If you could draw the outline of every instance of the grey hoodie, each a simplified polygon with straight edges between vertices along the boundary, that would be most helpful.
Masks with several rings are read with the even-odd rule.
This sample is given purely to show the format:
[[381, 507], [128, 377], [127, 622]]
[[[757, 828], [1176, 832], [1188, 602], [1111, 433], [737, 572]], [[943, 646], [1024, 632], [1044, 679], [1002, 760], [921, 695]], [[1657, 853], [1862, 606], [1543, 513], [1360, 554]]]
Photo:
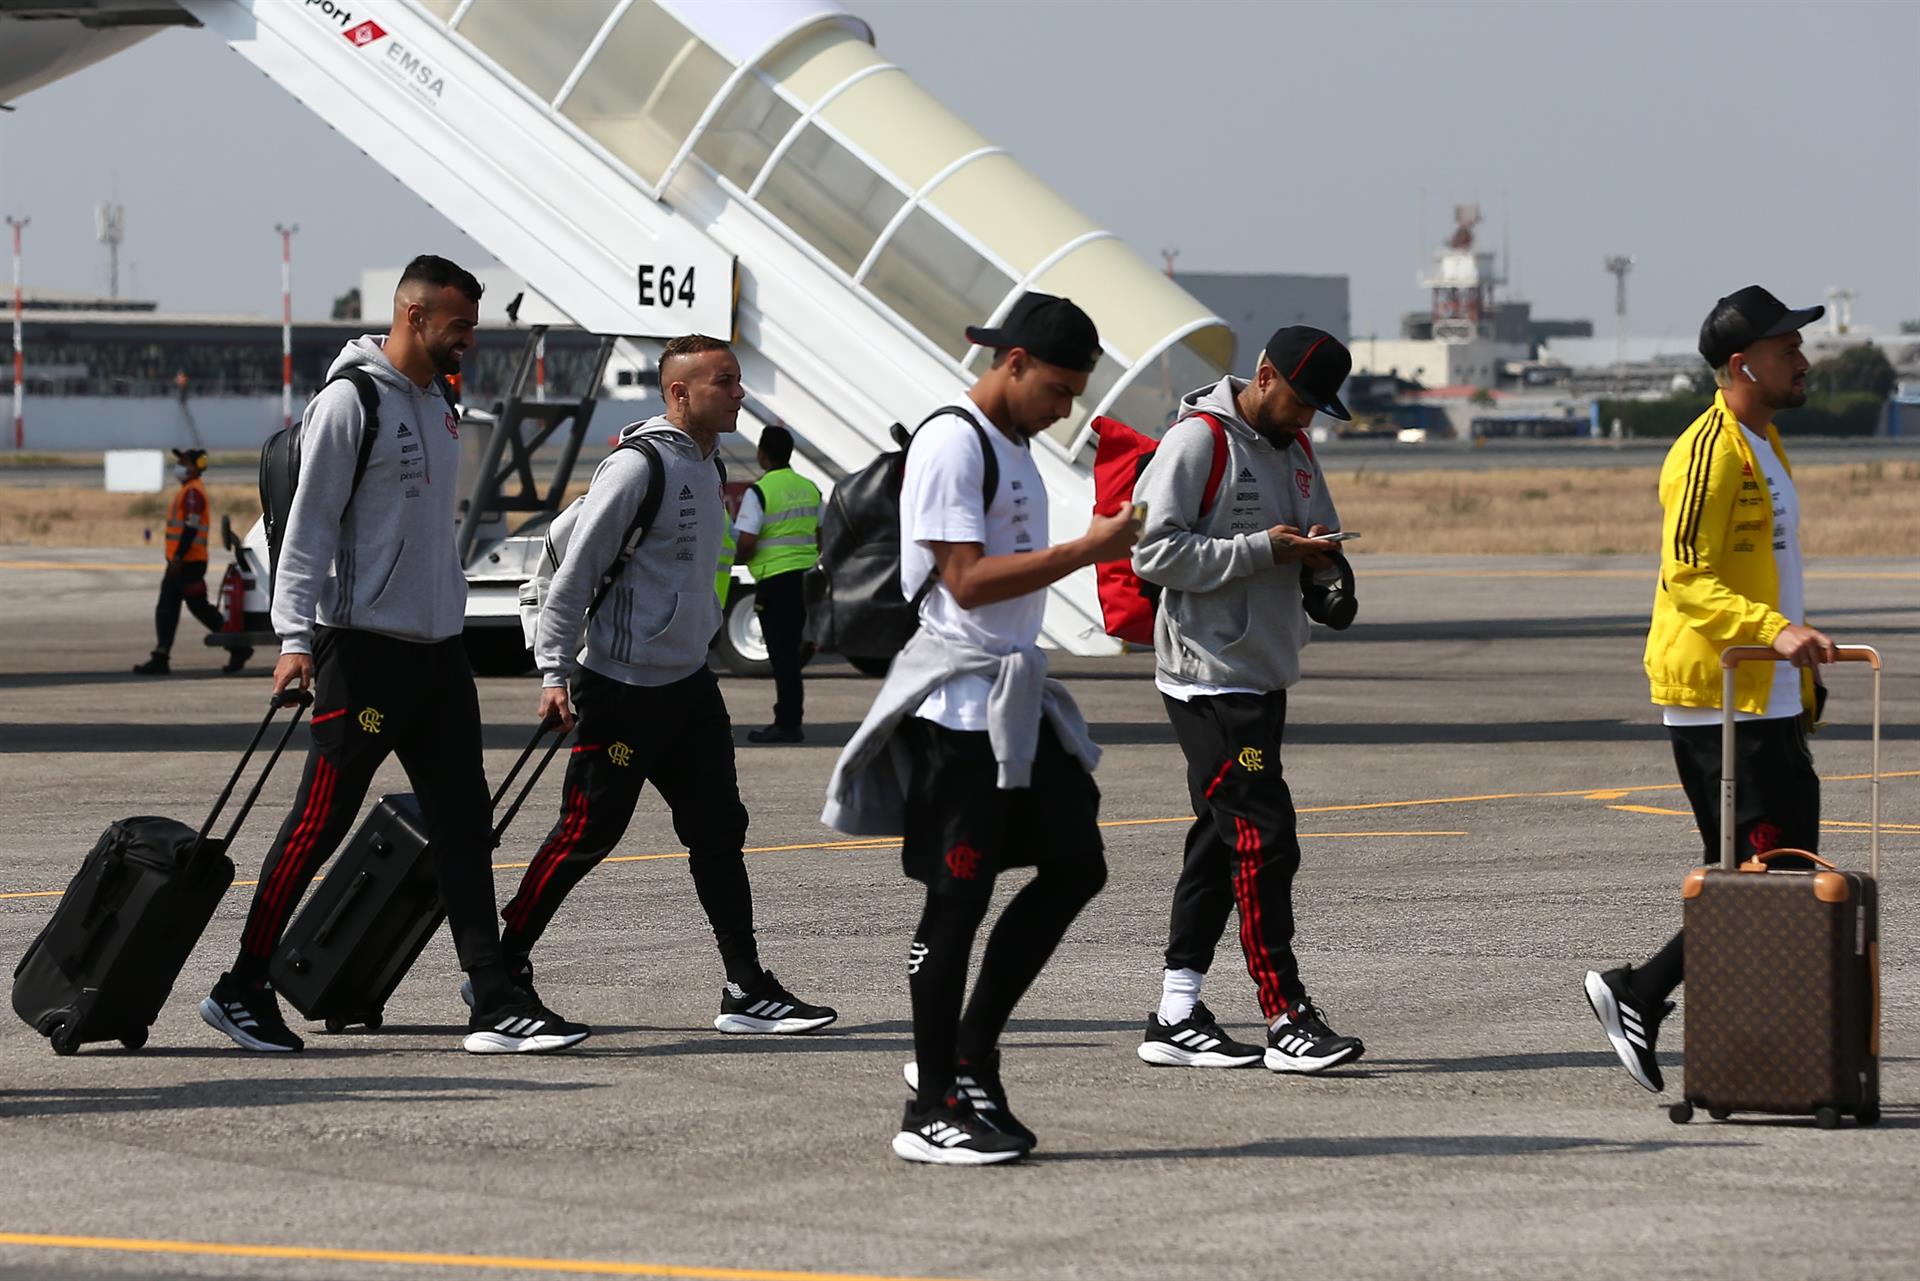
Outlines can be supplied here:
[[1275, 565], [1267, 529], [1285, 523], [1304, 532], [1316, 523], [1338, 531], [1339, 519], [1316, 460], [1301, 442], [1281, 450], [1239, 418], [1234, 395], [1248, 384], [1232, 376], [1182, 397], [1181, 416], [1210, 411], [1225, 425], [1229, 455], [1215, 503], [1204, 518], [1199, 513], [1214, 453], [1214, 435], [1204, 419], [1186, 418], [1169, 429], [1135, 486], [1134, 499], [1149, 504], [1147, 521], [1132, 556], [1137, 575], [1164, 588], [1155, 625], [1155, 657], [1160, 671], [1185, 681], [1268, 690], [1286, 689], [1299, 679], [1299, 653], [1308, 640], [1309, 620], [1304, 611], [1297, 564]]
[[1054, 729], [1059, 742], [1092, 773], [1102, 753], [1091, 739], [1083, 716], [1065, 686], [1048, 676], [1045, 656], [1033, 645], [1000, 656], [961, 641], [938, 637], [924, 629], [917, 631], [894, 660], [870, 710], [842, 752], [829, 782], [822, 823], [850, 835], [898, 835], [904, 831], [907, 792], [914, 763], [897, 732], [934, 689], [963, 674], [980, 676], [994, 681], [988, 704], [988, 733], [998, 767], [996, 785], [1003, 790], [1029, 787], [1043, 717]]
[[[692, 438], [662, 416], [623, 428], [622, 442], [644, 435], [658, 449], [666, 470], [661, 505], [656, 519], [589, 624], [578, 663], [599, 674], [631, 685], [660, 686], [689, 677], [703, 666], [722, 617], [715, 586], [726, 521], [719, 474], [711, 455], [702, 456]], [[644, 453], [618, 448], [598, 465], [541, 610], [534, 651], [545, 687], [564, 686], [577, 664], [573, 646], [598, 581], [616, 557], [647, 489], [650, 466]]]
[[435, 642], [462, 632], [468, 585], [457, 558], [455, 532], [459, 464], [458, 417], [436, 386], [418, 387], [390, 363], [383, 352], [384, 335], [366, 335], [347, 344], [329, 369], [329, 377], [356, 366], [370, 371], [380, 389], [378, 431], [357, 494], [352, 483], [365, 422], [357, 390], [346, 380], [328, 385], [307, 405], [300, 431], [300, 473], [281, 549], [270, 618], [285, 653], [310, 654], [314, 624], [367, 631], [411, 641]]

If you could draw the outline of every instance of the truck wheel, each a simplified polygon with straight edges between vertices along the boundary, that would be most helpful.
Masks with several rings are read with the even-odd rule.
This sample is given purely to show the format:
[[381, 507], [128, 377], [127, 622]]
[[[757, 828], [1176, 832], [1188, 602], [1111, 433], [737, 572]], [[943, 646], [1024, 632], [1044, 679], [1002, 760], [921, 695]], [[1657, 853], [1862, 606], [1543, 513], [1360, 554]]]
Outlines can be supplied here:
[[467, 627], [462, 635], [470, 663], [477, 676], [520, 676], [533, 669], [532, 653], [524, 646], [518, 626], [503, 627]]
[[712, 656], [723, 670], [734, 676], [757, 678], [771, 678], [772, 667], [754, 607], [755, 589], [751, 584], [735, 581], [730, 587], [721, 628], [712, 645]]

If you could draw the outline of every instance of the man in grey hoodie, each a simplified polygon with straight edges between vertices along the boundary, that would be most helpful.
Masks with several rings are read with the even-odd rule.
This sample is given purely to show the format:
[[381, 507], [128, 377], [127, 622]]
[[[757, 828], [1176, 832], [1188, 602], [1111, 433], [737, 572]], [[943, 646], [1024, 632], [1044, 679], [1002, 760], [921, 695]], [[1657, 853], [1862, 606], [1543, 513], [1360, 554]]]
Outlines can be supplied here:
[[[477, 693], [462, 642], [466, 585], [455, 544], [459, 420], [439, 380], [457, 372], [473, 339], [482, 287], [472, 275], [444, 258], [422, 255], [407, 266], [396, 290], [391, 332], [349, 342], [329, 371], [329, 381], [308, 405], [300, 429], [300, 470], [272, 595], [272, 622], [282, 644], [272, 691], [313, 686], [312, 745], [295, 803], [265, 860], [236, 960], [200, 1007], [203, 1019], [248, 1050], [298, 1051], [303, 1041], [287, 1027], [267, 977], [269, 959], [305, 888], [351, 828], [375, 771], [390, 753], [398, 754], [425, 814], [435, 872], [459, 959], [478, 998], [463, 1047], [474, 1053], [537, 1052], [567, 1048], [590, 1031], [560, 1018], [510, 981], [494, 917], [489, 790], [485, 781]], [[356, 474], [368, 423], [348, 370], [364, 371], [379, 388], [377, 428], [363, 473]]]
[[[800, 1001], [761, 965], [754, 933], [751, 892], [742, 852], [749, 818], [739, 796], [731, 722], [706, 654], [722, 618], [714, 580], [727, 532], [716, 453], [718, 436], [733, 432], [744, 395], [739, 364], [726, 342], [692, 334], [666, 344], [658, 367], [666, 414], [623, 429], [620, 445], [598, 466], [543, 603], [534, 652], [544, 682], [536, 713], [580, 726], [566, 774], [561, 815], [527, 867], [519, 891], [505, 910], [503, 946], [520, 983], [531, 990], [531, 951], [571, 888], [612, 851], [626, 831], [645, 782], [652, 781], [672, 811], [676, 833], [686, 845], [696, 892], [715, 934], [726, 973], [715, 1028], [721, 1032], [787, 1034], [814, 1031], [836, 1020], [835, 1010]], [[661, 468], [659, 509], [623, 567], [617, 559], [633, 535], [656, 465]]]
[[[1336, 579], [1335, 544], [1319, 537], [1338, 528], [1339, 518], [1305, 434], [1316, 412], [1347, 419], [1337, 391], [1352, 367], [1348, 349], [1324, 331], [1297, 325], [1274, 333], [1251, 381], [1230, 377], [1189, 394], [1133, 490], [1150, 512], [1132, 561], [1139, 577], [1164, 589], [1155, 625], [1156, 681], [1184, 755], [1196, 819], [1187, 834], [1183, 867], [1175, 889], [1160, 1008], [1148, 1017], [1138, 1057], [1157, 1066], [1240, 1067], [1262, 1060], [1276, 1072], [1316, 1073], [1361, 1057], [1361, 1042], [1335, 1034], [1306, 995], [1293, 950], [1292, 883], [1300, 862], [1293, 804], [1280, 762], [1288, 687], [1297, 681], [1308, 628], [1301, 568]], [[1232, 1041], [1197, 996], [1231, 909], [1240, 916], [1240, 941], [1270, 1030], [1265, 1048]], [[1205, 493], [1218, 450], [1227, 454], [1210, 507]]]

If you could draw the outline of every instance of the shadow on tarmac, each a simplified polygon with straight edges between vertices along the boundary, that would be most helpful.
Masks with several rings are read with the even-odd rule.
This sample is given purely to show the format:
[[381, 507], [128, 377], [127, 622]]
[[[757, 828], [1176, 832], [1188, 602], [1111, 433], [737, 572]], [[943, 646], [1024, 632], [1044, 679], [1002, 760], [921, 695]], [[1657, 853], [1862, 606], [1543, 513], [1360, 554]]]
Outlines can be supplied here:
[[513, 1092], [577, 1091], [610, 1088], [601, 1082], [546, 1081], [511, 1078], [478, 1079], [449, 1076], [335, 1076], [309, 1079], [217, 1079], [162, 1085], [129, 1084], [106, 1088], [0, 1089], [0, 1118], [10, 1118], [284, 1106], [313, 1103], [388, 1101], [407, 1104], [429, 1095], [435, 1102], [485, 1102]]
[[1408, 1157], [1419, 1158], [1502, 1157], [1557, 1154], [1628, 1155], [1661, 1152], [1677, 1147], [1747, 1147], [1751, 1142], [1703, 1142], [1691, 1139], [1629, 1141], [1575, 1136], [1523, 1135], [1464, 1135], [1388, 1136], [1278, 1138], [1225, 1146], [1066, 1152], [1041, 1150], [1030, 1159], [1036, 1164], [1251, 1158], [1284, 1159]]

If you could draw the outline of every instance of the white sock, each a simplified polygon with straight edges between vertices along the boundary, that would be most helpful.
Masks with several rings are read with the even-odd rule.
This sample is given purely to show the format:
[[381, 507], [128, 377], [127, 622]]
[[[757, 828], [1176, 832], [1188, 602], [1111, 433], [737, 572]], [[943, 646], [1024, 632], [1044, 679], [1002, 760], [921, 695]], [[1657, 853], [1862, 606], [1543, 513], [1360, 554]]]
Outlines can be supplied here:
[[1203, 973], [1190, 969], [1168, 969], [1163, 972], [1163, 991], [1157, 1014], [1162, 1024], [1170, 1026], [1182, 1022], [1191, 1017], [1205, 977]]

